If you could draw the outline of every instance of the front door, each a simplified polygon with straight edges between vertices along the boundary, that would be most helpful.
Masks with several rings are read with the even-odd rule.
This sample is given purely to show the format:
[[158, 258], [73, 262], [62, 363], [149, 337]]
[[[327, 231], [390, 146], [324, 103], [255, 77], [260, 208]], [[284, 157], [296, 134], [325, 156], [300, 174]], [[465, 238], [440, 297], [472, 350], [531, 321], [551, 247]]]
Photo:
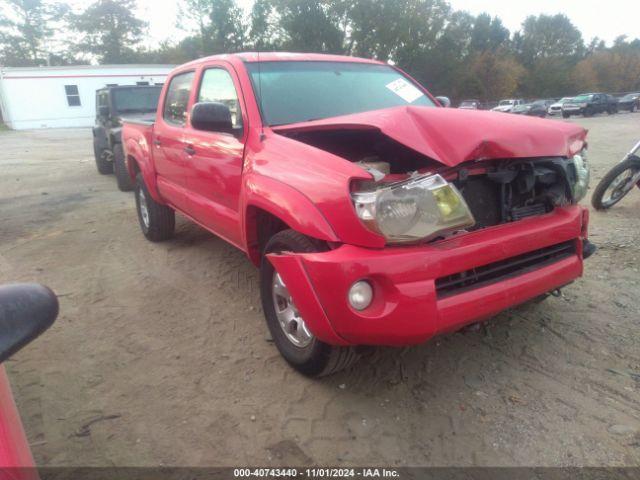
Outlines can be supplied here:
[[239, 202], [246, 128], [246, 122], [238, 95], [237, 80], [233, 71], [226, 68], [224, 63], [208, 65], [200, 73], [199, 89], [194, 102], [216, 102], [226, 104], [231, 112], [234, 134], [220, 132], [202, 131], [189, 127], [185, 129], [185, 141], [189, 166], [187, 173], [187, 180], [189, 200], [189, 211], [195, 220], [226, 240], [239, 246], [241, 241]]
[[189, 209], [185, 191], [187, 187], [186, 180], [186, 170], [188, 166], [185, 151], [186, 146], [184, 142], [185, 128], [188, 109], [195, 72], [191, 71], [177, 74], [171, 78], [164, 100], [161, 117], [157, 119], [153, 129], [152, 146], [154, 163], [157, 175], [158, 188], [163, 199], [178, 209], [183, 211]]

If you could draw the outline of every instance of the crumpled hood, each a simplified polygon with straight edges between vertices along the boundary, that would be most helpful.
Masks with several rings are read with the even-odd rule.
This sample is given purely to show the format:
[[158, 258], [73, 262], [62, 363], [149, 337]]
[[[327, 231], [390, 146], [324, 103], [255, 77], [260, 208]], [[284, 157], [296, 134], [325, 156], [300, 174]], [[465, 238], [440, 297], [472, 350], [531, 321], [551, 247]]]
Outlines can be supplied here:
[[449, 166], [455, 166], [466, 161], [483, 159], [547, 157], [557, 156], [568, 157], [580, 151], [585, 144], [586, 130], [577, 125], [566, 122], [527, 117], [486, 111], [409, 106], [398, 107], [275, 127], [273, 131], [282, 132], [346, 129], [377, 129], [394, 140], [432, 159]]

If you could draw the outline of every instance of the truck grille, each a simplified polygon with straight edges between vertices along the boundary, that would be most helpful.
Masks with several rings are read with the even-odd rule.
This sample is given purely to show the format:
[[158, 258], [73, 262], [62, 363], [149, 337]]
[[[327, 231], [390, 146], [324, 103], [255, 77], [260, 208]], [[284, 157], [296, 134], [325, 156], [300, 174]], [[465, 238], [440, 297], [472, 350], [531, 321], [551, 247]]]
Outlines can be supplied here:
[[570, 241], [540, 249], [469, 270], [437, 279], [435, 283], [437, 297], [440, 299], [494, 283], [538, 269], [576, 254], [575, 241]]

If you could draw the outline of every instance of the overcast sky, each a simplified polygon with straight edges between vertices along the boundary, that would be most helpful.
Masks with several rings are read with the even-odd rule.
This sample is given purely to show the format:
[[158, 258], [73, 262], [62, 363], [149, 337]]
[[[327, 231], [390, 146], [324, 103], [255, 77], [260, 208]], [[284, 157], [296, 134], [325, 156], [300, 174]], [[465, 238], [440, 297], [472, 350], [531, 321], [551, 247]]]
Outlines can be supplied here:
[[[528, 15], [565, 13], [582, 32], [586, 42], [596, 36], [610, 43], [619, 35], [626, 35], [632, 38], [640, 37], [640, 0], [475, 0], [448, 0], [455, 9], [468, 11], [474, 15], [484, 12], [499, 16], [512, 32], [519, 29], [522, 22]], [[149, 21], [151, 38], [157, 42], [170, 36], [178, 39], [185, 35], [175, 27], [177, 13], [176, 2], [172, 0], [139, 0], [141, 12]], [[238, 3], [248, 12], [254, 0], [239, 0]]]

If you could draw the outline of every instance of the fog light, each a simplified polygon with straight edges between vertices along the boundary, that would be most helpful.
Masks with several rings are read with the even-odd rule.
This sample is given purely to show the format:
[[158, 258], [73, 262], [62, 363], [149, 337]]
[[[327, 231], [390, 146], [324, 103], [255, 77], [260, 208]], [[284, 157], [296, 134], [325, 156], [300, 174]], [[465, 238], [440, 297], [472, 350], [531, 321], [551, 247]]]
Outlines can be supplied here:
[[354, 283], [350, 289], [348, 295], [350, 305], [355, 309], [360, 311], [366, 309], [371, 304], [373, 297], [373, 289], [369, 282], [361, 280]]

